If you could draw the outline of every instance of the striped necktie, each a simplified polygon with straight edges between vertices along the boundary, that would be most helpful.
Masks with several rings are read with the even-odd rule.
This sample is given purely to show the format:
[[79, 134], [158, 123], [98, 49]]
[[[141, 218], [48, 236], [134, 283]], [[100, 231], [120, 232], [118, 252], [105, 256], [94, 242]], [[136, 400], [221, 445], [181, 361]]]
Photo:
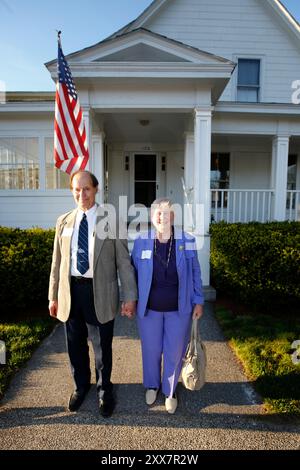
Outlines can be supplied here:
[[77, 269], [83, 276], [89, 268], [89, 262], [88, 239], [88, 223], [87, 219], [86, 214], [83, 214], [82, 220], [81, 220], [79, 228], [78, 240], [77, 263]]

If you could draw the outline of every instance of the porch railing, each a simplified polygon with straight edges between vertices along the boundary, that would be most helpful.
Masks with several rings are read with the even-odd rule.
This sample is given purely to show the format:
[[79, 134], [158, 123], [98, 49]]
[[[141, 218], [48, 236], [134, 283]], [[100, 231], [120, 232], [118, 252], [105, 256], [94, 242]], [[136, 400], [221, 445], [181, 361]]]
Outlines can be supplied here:
[[215, 222], [224, 221], [232, 223], [239, 222], [248, 222], [253, 221], [264, 222], [272, 220], [272, 210], [273, 190], [259, 190], [211, 189], [211, 219]]
[[300, 190], [288, 190], [287, 193], [286, 215], [286, 219], [292, 221], [300, 221]]

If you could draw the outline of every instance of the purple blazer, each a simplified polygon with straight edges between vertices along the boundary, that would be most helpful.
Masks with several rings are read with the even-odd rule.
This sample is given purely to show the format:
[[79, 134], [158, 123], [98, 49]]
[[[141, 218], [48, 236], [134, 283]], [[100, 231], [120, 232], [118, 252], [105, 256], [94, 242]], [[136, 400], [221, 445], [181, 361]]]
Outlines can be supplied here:
[[[191, 314], [195, 304], [204, 304], [204, 299], [202, 290], [201, 271], [196, 249], [195, 239], [181, 230], [175, 230], [176, 262], [178, 277], [178, 307], [180, 314]], [[145, 314], [152, 281], [153, 267], [154, 231], [152, 230], [146, 234], [142, 235], [135, 240], [131, 258], [136, 271], [138, 290], [138, 295], [137, 314], [141, 319]]]

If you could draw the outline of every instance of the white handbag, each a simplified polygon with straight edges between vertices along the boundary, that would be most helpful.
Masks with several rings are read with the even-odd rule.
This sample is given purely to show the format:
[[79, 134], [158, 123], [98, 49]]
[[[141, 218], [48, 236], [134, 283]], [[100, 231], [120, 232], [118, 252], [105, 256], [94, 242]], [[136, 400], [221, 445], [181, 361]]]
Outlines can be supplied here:
[[206, 365], [207, 364], [206, 349], [204, 344], [201, 340], [200, 335], [198, 331], [198, 320], [193, 320], [191, 331], [191, 338], [189, 343], [187, 347], [186, 353], [183, 359], [183, 365], [181, 373], [182, 381], [185, 388], [192, 391], [201, 389], [205, 383]]

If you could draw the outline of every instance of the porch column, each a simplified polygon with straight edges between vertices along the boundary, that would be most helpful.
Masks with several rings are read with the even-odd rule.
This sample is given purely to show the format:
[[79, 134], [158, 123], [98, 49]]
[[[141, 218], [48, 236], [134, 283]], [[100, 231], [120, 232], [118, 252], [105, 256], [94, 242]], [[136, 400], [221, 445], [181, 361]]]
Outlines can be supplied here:
[[276, 136], [273, 138], [272, 155], [272, 169], [271, 173], [272, 177], [272, 187], [274, 191], [273, 219], [278, 221], [282, 221], [286, 219], [286, 208], [287, 186], [288, 159], [289, 149], [289, 137], [283, 136]]
[[187, 132], [183, 135], [185, 136], [185, 142], [184, 165], [184, 178], [185, 182], [186, 190], [189, 191], [193, 190], [194, 182], [194, 136], [191, 132]]
[[203, 285], [208, 286], [210, 282], [210, 271], [209, 267], [210, 247], [210, 240], [209, 231], [211, 207], [210, 177], [211, 157], [211, 129], [212, 107], [196, 107], [194, 113], [194, 222], [196, 226], [195, 233], [197, 240], [197, 245], [200, 263], [201, 263]]
[[93, 134], [92, 139], [93, 166], [93, 172], [97, 178], [99, 183], [99, 189], [97, 199], [100, 204], [104, 204], [105, 188], [104, 162], [104, 146], [105, 136], [104, 132], [101, 131], [96, 134]]
[[87, 144], [89, 152], [89, 159], [85, 168], [85, 170], [90, 171], [91, 165], [91, 157], [92, 159], [91, 153], [92, 155], [91, 146], [91, 138], [92, 126], [92, 122], [90, 114], [90, 108], [85, 108], [87, 109], [83, 109], [82, 113], [85, 126], [86, 133], [87, 139]]
[[194, 229], [193, 224], [192, 204], [193, 200], [194, 180], [194, 134], [186, 132], [184, 135], [185, 139], [184, 164], [184, 181], [185, 187], [184, 202], [186, 210], [184, 222], [186, 231], [191, 231]]

